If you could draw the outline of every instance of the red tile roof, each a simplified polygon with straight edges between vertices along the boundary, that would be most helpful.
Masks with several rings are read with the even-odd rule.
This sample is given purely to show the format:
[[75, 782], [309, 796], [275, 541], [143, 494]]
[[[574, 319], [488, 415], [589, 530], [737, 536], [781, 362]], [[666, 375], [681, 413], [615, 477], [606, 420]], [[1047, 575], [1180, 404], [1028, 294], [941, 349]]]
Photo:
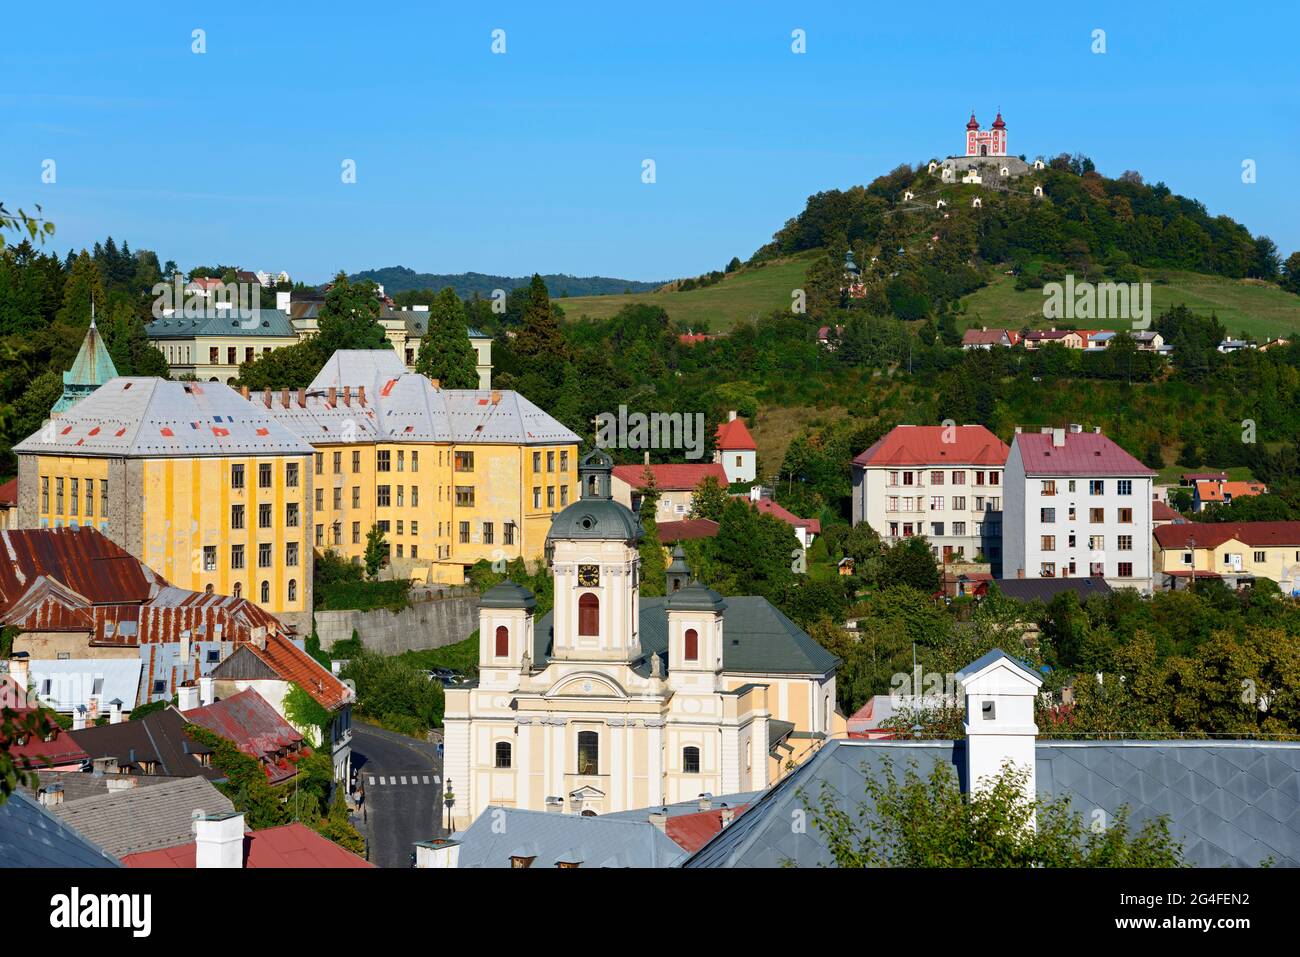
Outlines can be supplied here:
[[1300, 546], [1300, 521], [1265, 521], [1261, 522], [1227, 523], [1191, 523], [1164, 525], [1155, 529], [1154, 535], [1161, 548], [1191, 548], [1193, 539], [1197, 548], [1215, 548], [1227, 541], [1236, 540], [1253, 547], [1285, 547]]
[[886, 466], [979, 465], [999, 467], [1005, 464], [1010, 448], [987, 429], [981, 425], [945, 426], [899, 425], [853, 460], [854, 465], [875, 467]]
[[705, 478], [713, 476], [724, 489], [729, 485], [723, 465], [714, 463], [686, 464], [682, 463], [643, 465], [618, 465], [613, 468], [613, 476], [639, 491], [647, 486], [646, 475], [647, 468], [653, 476], [655, 486], [660, 491], [694, 490]]
[[750, 503], [760, 512], [771, 515], [782, 520], [795, 527], [804, 527], [814, 534], [820, 534], [820, 523], [818, 519], [804, 519], [793, 514], [770, 498], [763, 498]]
[[1065, 431], [1063, 446], [1053, 446], [1053, 434], [1021, 432], [1014, 437], [1014, 443], [1019, 449], [1026, 475], [1127, 476], [1155, 476], [1155, 472], [1144, 465], [1103, 434], [1092, 432], [1073, 433]]
[[716, 537], [719, 527], [719, 523], [706, 519], [688, 519], [686, 520], [658, 523], [657, 528], [658, 537], [661, 543], [667, 543]]
[[[697, 851], [722, 830], [721, 809], [698, 812], [667, 817], [666, 826], [666, 835], [687, 852], [692, 853]], [[748, 809], [749, 804], [737, 806], [731, 809], [734, 813], [733, 822]]]
[[[294, 823], [245, 833], [244, 844], [244, 868], [371, 868], [375, 865], [333, 843], [302, 824]], [[121, 860], [129, 868], [195, 868], [196, 848], [192, 842], [163, 849], [126, 855]]]
[[1153, 521], [1171, 522], [1184, 522], [1185, 520], [1180, 513], [1165, 503], [1157, 500], [1152, 502], [1152, 517]]
[[747, 428], [744, 420], [738, 417], [718, 426], [716, 430], [716, 447], [721, 450], [756, 450], [757, 446]]
[[[0, 742], [19, 768], [27, 769], [47, 767], [52, 768], [78, 764], [89, 759], [89, 755], [70, 735], [54, 724], [51, 715], [49, 722], [51, 728], [50, 741], [38, 736], [29, 736], [24, 743], [19, 744], [0, 736]], [[20, 695], [16, 682], [7, 675], [0, 675], [0, 707], [12, 711], [15, 719], [24, 717], [37, 710], [31, 703], [25, 690]]]
[[292, 777], [296, 772], [293, 762], [283, 757], [282, 751], [299, 750], [304, 736], [287, 723], [266, 700], [251, 688], [224, 699], [183, 713], [186, 720], [203, 727], [231, 741], [244, 753], [261, 761], [270, 781], [274, 784]]
[[1014, 344], [1016, 340], [1011, 332], [1005, 329], [979, 328], [972, 327], [966, 329], [963, 334], [962, 345], [1000, 345], [1005, 336], [1008, 344]]
[[1267, 493], [1267, 489], [1264, 484], [1256, 481], [1222, 481], [1206, 480], [1195, 482], [1196, 493], [1198, 498], [1204, 502], [1222, 502], [1234, 497], [1243, 496], [1248, 497]]
[[332, 711], [352, 700], [352, 691], [330, 672], [292, 642], [280, 635], [273, 635], [267, 639], [264, 648], [257, 643], [246, 645], [247, 650], [254, 654], [285, 680], [298, 684], [321, 706]]
[[17, 477], [0, 485], [0, 507], [16, 508], [17, 500], [18, 482]]

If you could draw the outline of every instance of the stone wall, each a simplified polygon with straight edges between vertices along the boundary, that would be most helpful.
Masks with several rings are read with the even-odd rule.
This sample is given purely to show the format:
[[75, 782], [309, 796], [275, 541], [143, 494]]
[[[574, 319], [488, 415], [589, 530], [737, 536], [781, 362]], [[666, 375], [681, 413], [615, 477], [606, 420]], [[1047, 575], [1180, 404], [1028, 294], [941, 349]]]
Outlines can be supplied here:
[[396, 613], [385, 609], [366, 611], [315, 611], [315, 627], [322, 649], [328, 651], [335, 642], [350, 639], [355, 628], [365, 648], [384, 654], [397, 654], [404, 651], [438, 648], [465, 640], [478, 628], [478, 594], [469, 588], [432, 587], [416, 587], [411, 594], [412, 606]]

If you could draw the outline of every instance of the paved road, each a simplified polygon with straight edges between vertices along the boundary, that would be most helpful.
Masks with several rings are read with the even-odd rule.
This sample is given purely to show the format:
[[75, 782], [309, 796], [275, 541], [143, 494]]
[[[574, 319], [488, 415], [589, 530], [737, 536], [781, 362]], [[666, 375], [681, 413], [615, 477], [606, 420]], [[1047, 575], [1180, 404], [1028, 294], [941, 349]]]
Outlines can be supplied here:
[[365, 832], [369, 840], [370, 860], [381, 867], [409, 868], [414, 843], [435, 836], [441, 812], [442, 770], [435, 745], [359, 722], [353, 721], [352, 762], [365, 793]]

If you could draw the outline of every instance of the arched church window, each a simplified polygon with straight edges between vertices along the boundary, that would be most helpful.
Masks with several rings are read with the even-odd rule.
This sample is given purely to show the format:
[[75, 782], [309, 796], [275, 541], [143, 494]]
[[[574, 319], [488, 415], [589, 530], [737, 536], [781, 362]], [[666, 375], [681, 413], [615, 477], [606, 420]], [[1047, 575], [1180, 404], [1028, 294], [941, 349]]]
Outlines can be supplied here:
[[288, 601], [292, 602], [297, 600], [297, 584], [296, 579], [290, 579], [288, 582]]
[[264, 604], [269, 603], [270, 599], [270, 586], [268, 581], [263, 580], [261, 584], [260, 591], [261, 596], [260, 601]]
[[599, 737], [597, 732], [591, 731], [582, 731], [577, 734], [578, 752], [577, 774], [582, 775], [595, 775], [599, 773]]
[[688, 661], [699, 661], [698, 642], [698, 632], [694, 629], [687, 629], [684, 636], [684, 659]]
[[495, 744], [495, 767], [499, 769], [507, 769], [511, 768], [511, 757], [512, 747], [510, 743], [502, 741]]
[[495, 650], [494, 652], [496, 657], [508, 657], [509, 653], [509, 635], [507, 626], [501, 625], [496, 628], [495, 635]]
[[578, 635], [583, 636], [599, 636], [599, 597], [592, 593], [585, 593], [580, 596], [578, 604]]
[[691, 746], [683, 748], [683, 772], [689, 774], [696, 774], [700, 773], [700, 753], [699, 748]]

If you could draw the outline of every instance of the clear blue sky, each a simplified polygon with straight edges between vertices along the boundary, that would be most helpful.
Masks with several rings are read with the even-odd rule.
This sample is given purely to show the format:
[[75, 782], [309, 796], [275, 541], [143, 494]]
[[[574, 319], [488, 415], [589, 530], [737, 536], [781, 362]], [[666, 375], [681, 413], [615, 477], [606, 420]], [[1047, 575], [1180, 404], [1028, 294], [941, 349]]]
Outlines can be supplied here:
[[[1086, 14], [1056, 3], [975, 5], [979, 15], [959, 17], [963, 4], [786, 3], [480, 4], [350, 3], [272, 4], [162, 4], [8, 4], [0, 17], [0, 196], [10, 208], [41, 202], [56, 223], [58, 252], [112, 236], [179, 262], [287, 270], [302, 280], [396, 263], [432, 272], [562, 272], [651, 280], [696, 274], [757, 249], [815, 191], [867, 182], [896, 165], [956, 152], [971, 108], [986, 125], [1003, 109], [1012, 153], [1086, 152], [1108, 176], [1132, 167], [1274, 239], [1285, 255], [1300, 248], [1300, 16], [1298, 4], [1094, 3]], [[807, 31], [807, 53], [790, 52], [794, 28]], [[1258, 183], [1241, 183], [1241, 162], [1257, 162]], [[495, 28], [506, 30], [506, 55], [489, 50]], [[357, 183], [340, 182], [344, 159], [356, 160]], [[1090, 53], [1095, 28], [1106, 30], [1106, 54]], [[44, 159], [57, 162], [57, 183], [40, 182]], [[640, 182], [645, 158], [657, 162], [657, 183]], [[195, 28], [206, 30], [207, 53], [190, 52]]]

